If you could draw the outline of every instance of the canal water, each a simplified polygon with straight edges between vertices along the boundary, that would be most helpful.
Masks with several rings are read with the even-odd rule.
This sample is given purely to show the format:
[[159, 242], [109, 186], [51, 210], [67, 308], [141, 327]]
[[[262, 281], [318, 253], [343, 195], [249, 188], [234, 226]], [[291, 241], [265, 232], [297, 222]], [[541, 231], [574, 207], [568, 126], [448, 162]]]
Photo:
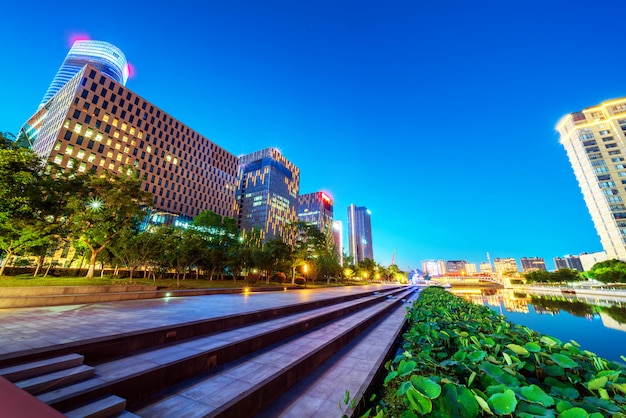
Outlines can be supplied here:
[[564, 342], [573, 340], [580, 344], [581, 348], [592, 352], [603, 358], [622, 363], [626, 362], [619, 356], [626, 355], [626, 299], [612, 298], [587, 298], [580, 296], [535, 294], [507, 289], [474, 289], [452, 288], [451, 292], [472, 302], [486, 306], [503, 315], [510, 321], [527, 327], [541, 333], [555, 337]]

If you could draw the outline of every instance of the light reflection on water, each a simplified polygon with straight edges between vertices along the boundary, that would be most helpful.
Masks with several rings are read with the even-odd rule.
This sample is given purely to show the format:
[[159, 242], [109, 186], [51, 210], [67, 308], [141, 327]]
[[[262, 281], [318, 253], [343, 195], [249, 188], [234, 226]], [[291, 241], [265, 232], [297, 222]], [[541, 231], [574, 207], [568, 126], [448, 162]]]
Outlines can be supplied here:
[[553, 336], [564, 342], [574, 340], [583, 348], [607, 359], [624, 363], [619, 355], [626, 355], [626, 300], [613, 300], [555, 295], [554, 296], [534, 294], [510, 289], [502, 289], [452, 288], [451, 292], [472, 302], [486, 306], [503, 315], [510, 321], [530, 328], [541, 333]]

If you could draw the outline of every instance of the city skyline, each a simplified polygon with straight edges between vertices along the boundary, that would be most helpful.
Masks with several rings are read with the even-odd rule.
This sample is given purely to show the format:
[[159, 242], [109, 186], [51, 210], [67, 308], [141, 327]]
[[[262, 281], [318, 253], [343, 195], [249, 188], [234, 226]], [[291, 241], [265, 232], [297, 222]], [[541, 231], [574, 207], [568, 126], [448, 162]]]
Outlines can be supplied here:
[[[619, 11], [626, 7], [615, 1], [612, 16], [559, 1], [548, 5], [532, 1], [515, 7], [495, 2], [480, 4], [417, 5], [409, 2], [348, 2], [341, 5], [325, 2], [293, 4], [276, 1], [266, 3], [198, 4], [161, 11], [133, 3], [124, 7], [126, 16], [141, 16], [140, 20], [101, 17], [50, 28], [49, 21], [66, 22], [61, 9], [30, 11], [23, 5], [8, 5], [7, 17], [29, 15], [29, 32], [25, 35], [15, 17], [0, 28], [0, 51], [12, 62], [0, 70], [0, 96], [4, 99], [0, 130], [15, 133], [32, 114], [68, 50], [74, 33], [113, 43], [124, 52], [134, 71], [126, 86], [236, 156], [274, 145], [301, 170], [300, 191], [325, 190], [339, 209], [357, 201], [371, 210], [375, 260], [387, 266], [396, 250], [396, 262], [402, 269], [417, 268], [424, 259], [466, 259], [480, 264], [488, 250], [494, 258], [539, 256], [546, 259], [602, 249], [554, 126], [562, 116], [610, 99], [626, 96], [619, 74], [600, 65], [567, 66], [560, 51], [575, 40], [593, 50], [593, 60], [609, 55], [612, 68], [621, 69]], [[582, 27], [604, 34], [602, 42], [578, 36]], [[348, 225], [340, 209], [334, 216]], [[69, 9], [79, 8], [79, 3], [68, 2]]]

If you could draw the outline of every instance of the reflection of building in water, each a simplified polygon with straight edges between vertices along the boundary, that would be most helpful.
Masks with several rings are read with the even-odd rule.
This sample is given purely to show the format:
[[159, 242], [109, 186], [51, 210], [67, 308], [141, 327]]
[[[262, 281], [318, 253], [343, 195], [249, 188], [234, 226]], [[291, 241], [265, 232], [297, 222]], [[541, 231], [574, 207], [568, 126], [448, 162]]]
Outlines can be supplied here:
[[557, 309], [545, 307], [541, 307], [535, 306], [533, 304], [534, 312], [538, 314], [553, 315], [551, 316], [560, 314], [560, 309]]
[[612, 318], [611, 316], [604, 312], [602, 312], [599, 314], [603, 324], [605, 327], [622, 331], [626, 331], [626, 325], [625, 323], [621, 323]]

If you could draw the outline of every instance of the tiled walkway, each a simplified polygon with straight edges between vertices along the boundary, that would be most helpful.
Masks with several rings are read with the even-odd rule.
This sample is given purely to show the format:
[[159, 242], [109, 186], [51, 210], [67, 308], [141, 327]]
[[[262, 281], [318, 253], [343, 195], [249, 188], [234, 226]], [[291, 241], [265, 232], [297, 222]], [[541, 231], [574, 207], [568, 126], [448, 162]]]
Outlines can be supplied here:
[[245, 313], [274, 307], [285, 306], [356, 293], [368, 293], [381, 290], [389, 286], [381, 285], [320, 289], [303, 289], [286, 291], [170, 298], [105, 303], [17, 309], [0, 309], [0, 356], [21, 351], [137, 331], [206, 319]]

